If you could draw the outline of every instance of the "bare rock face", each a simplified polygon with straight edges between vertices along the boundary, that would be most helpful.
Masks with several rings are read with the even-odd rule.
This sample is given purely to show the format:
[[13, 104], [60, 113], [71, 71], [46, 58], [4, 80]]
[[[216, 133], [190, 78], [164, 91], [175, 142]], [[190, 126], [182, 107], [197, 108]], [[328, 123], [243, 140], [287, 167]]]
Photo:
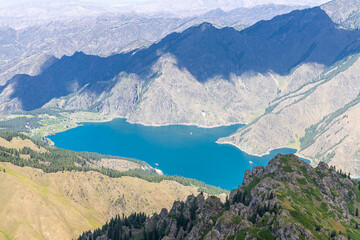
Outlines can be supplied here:
[[87, 85], [71, 95], [54, 99], [44, 105], [44, 109], [54, 107], [69, 110], [83, 110], [94, 111], [116, 117], [126, 117], [130, 122], [148, 125], [191, 124], [202, 126], [216, 126], [240, 123], [248, 123], [267, 107], [263, 102], [269, 102], [276, 92], [277, 86], [272, 75], [264, 75], [244, 74], [240, 76], [233, 75], [229, 81], [219, 76], [201, 84], [189, 71], [179, 68], [176, 58], [170, 54], [166, 54], [155, 63], [152, 69], [151, 79], [146, 80], [135, 74], [127, 74], [123, 72], [108, 82], [103, 82]]
[[[234, 75], [231, 80], [227, 80], [221, 77], [217, 77], [203, 83], [194, 78], [191, 73], [184, 69], [179, 69], [177, 61], [174, 56], [168, 54], [160, 58], [152, 70], [160, 76], [152, 79], [141, 91], [141, 97], [134, 111], [129, 114], [128, 119], [130, 122], [143, 123], [149, 125], [188, 124], [194, 124], [202, 126], [214, 126], [248, 122], [257, 116], [254, 113], [264, 110], [264, 102], [268, 102], [276, 91], [276, 85], [271, 77], [246, 75], [238, 77]], [[259, 85], [263, 85], [263, 88], [258, 88]]]

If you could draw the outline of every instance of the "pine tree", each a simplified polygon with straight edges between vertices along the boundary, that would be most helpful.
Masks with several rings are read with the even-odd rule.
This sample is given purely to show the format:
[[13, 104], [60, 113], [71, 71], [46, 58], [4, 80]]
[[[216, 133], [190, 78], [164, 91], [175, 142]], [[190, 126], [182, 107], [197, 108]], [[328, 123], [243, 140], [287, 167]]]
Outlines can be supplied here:
[[144, 228], [143, 233], [143, 239], [146, 240], [147, 240], [147, 234]]
[[195, 220], [196, 215], [196, 211], [198, 208], [195, 197], [191, 205], [190, 210], [190, 218], [192, 221]]
[[254, 213], [253, 214], [248, 220], [254, 224], [256, 223], [257, 213], [256, 212]]
[[163, 221], [159, 232], [160, 238], [163, 238], [166, 234], [167, 225], [166, 221]]
[[236, 191], [238, 192], [234, 195], [233, 200], [233, 204], [242, 202], [242, 196], [243, 198], [242, 193], [241, 191]]
[[228, 195], [226, 198], [225, 206], [225, 210], [230, 210], [230, 202], [228, 198]]
[[269, 198], [269, 200], [273, 199], [274, 197], [273, 191], [272, 193], [271, 191]]

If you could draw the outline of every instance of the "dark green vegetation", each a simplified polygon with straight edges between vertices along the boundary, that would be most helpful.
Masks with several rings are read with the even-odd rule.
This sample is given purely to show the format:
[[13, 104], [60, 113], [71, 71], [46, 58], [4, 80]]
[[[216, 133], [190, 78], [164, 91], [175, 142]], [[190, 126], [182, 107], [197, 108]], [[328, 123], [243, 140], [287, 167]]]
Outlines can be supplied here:
[[91, 237], [96, 240], [97, 238], [105, 235], [108, 239], [134, 239], [140, 238], [143, 233], [138, 230], [142, 228], [147, 218], [143, 212], [138, 214], [134, 213], [128, 217], [122, 216], [123, 217], [117, 216], [113, 218], [100, 229], [95, 230], [93, 233], [89, 232], [85, 232], [79, 238], [79, 240], [85, 240]]
[[[160, 175], [156, 173], [156, 171], [144, 162], [137, 160], [112, 156], [102, 155], [96, 153], [82, 152], [80, 153], [47, 146], [40, 142], [35, 140], [33, 140], [25, 135], [17, 133], [2, 132], [4, 133], [0, 133], [0, 137], [10, 141], [15, 137], [19, 137], [22, 139], [29, 139], [37, 146], [46, 151], [36, 151], [28, 147], [24, 147], [19, 149], [0, 147], [0, 162], [9, 162], [15, 165], [23, 167], [26, 166], [41, 169], [46, 172], [73, 171], [96, 171], [101, 173], [110, 177], [118, 178], [124, 176], [128, 176], [140, 178], [152, 182], [160, 182], [166, 180], [170, 180], [175, 181], [183, 185], [188, 186], [192, 185], [199, 188], [199, 192], [202, 191], [211, 194], [215, 194], [226, 193], [226, 191], [214, 186], [208, 185], [195, 179], [191, 179], [178, 176]], [[121, 159], [138, 164], [141, 168], [133, 169], [126, 171], [119, 171], [102, 167], [97, 162], [102, 158]]]
[[9, 120], [0, 121], [0, 132], [29, 132], [29, 129], [24, 126], [28, 123], [33, 129], [41, 127], [43, 125], [41, 122], [42, 118], [38, 115], [45, 114], [52, 115], [58, 117], [59, 117], [61, 112], [68, 112], [70, 113], [75, 111], [62, 111], [50, 109], [38, 109], [31, 111], [18, 113], [19, 115], [23, 114], [23, 115], [15, 118], [7, 119]]
[[231, 192], [229, 197], [224, 204], [217, 197], [211, 196], [206, 199], [201, 193], [197, 197], [191, 196], [184, 202], [175, 201], [170, 212], [164, 209], [160, 214], [155, 214], [134, 227], [122, 224], [123, 220], [118, 219], [118, 233], [117, 238], [110, 238], [108, 224], [92, 233], [88, 232], [78, 239], [94, 239], [100, 235], [104, 239], [164, 239], [214, 239], [229, 239], [233, 240], [246, 239], [360, 239], [359, 221], [360, 193], [360, 185], [358, 181], [352, 180], [348, 174], [338, 171], [333, 167], [329, 167], [325, 162], [314, 168], [294, 155], [278, 155], [271, 160], [266, 168], [259, 166], [255, 167], [252, 172], [246, 171], [243, 185]]

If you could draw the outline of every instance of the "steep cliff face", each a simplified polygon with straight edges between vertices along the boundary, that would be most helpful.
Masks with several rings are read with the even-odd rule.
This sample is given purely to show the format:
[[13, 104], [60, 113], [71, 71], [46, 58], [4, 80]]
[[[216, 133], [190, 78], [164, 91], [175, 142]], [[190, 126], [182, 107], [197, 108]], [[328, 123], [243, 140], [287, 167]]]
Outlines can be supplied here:
[[[156, 214], [146, 220], [142, 227], [131, 229], [134, 239], [255, 239], [358, 239], [360, 236], [357, 228], [359, 220], [357, 207], [360, 202], [360, 194], [358, 182], [350, 179], [347, 174], [341, 173], [324, 163], [315, 168], [292, 155], [283, 156], [279, 155], [271, 160], [266, 168], [259, 166], [254, 168], [251, 172], [247, 170], [245, 175], [243, 184], [230, 193], [229, 200], [224, 203], [215, 197], [204, 198], [201, 194], [197, 196], [189, 196], [185, 202], [177, 201], [169, 212], [164, 209], [160, 214]], [[110, 229], [108, 225], [99, 232], [102, 239], [106, 239]], [[91, 233], [85, 233], [81, 239], [91, 239]], [[122, 238], [128, 237], [129, 230], [125, 231], [123, 226]]]

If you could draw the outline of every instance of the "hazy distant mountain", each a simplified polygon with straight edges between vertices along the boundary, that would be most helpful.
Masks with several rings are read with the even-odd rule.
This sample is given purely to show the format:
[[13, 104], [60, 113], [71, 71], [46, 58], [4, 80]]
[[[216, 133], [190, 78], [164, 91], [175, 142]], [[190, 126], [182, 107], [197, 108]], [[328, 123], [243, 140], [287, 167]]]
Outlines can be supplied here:
[[184, 0], [180, 1], [174, 0], [152, 0], [137, 5], [131, 6], [127, 6], [137, 12], [149, 13], [153, 13], [159, 11], [171, 13], [176, 15], [187, 16], [192, 15], [195, 13], [204, 13], [211, 10], [218, 8], [223, 9], [227, 11], [237, 8], [251, 8], [260, 5], [272, 4], [281, 5], [287, 5], [294, 6], [296, 5], [317, 6], [322, 4], [328, 2], [328, 0], [266, 0], [239, 0], [235, 1], [231, 0], [208, 0], [204, 1]]
[[212, 10], [201, 15], [198, 17], [207, 22], [210, 22], [217, 25], [222, 27], [227, 26], [236, 26], [236, 24], [242, 24], [240, 25], [250, 26], [261, 20], [269, 20], [278, 15], [285, 14], [297, 9], [301, 9], [308, 8], [305, 6], [294, 6], [282, 5], [269, 4], [265, 5], [261, 5], [250, 8], [239, 8], [233, 9], [229, 11], [225, 11], [219, 8]]
[[27, 1], [22, 1], [0, 7], [0, 26], [7, 26], [18, 29], [36, 25], [45, 24], [55, 21], [61, 21], [81, 18], [82, 17], [99, 16], [111, 12], [110, 8], [97, 4], [88, 2], [72, 0], [58, 1], [60, 0], [31, 0]]
[[304, 6], [316, 6], [328, 1], [326, 0], [299, 0], [295, 1], [283, 0], [240, 0], [236, 1], [228, 0], [213, 0], [201, 1], [185, 0], [181, 1], [173, 0], [158, 0], [136, 1], [105, 1], [57, 0], [18, 0], [13, 2], [9, 1], [5, 6], [0, 6], [0, 26], [9, 26], [16, 29], [36, 25], [48, 23], [53, 21], [66, 20], [88, 16], [98, 16], [109, 13], [114, 14], [123, 14], [136, 13], [140, 15], [146, 15], [156, 17], [174, 17], [181, 18], [197, 16], [218, 8], [228, 11], [238, 8], [252, 8], [261, 5], [273, 4], [277, 5]]

